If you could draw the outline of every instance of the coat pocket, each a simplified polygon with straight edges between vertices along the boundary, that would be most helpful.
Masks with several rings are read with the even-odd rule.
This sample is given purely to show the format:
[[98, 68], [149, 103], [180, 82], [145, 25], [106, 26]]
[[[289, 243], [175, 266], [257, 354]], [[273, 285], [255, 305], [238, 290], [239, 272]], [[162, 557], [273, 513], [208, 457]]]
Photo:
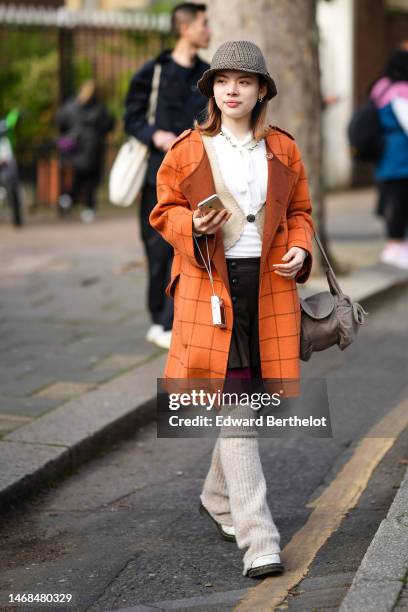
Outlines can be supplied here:
[[175, 255], [173, 261], [171, 272], [171, 279], [165, 290], [166, 296], [174, 298], [174, 294], [176, 286], [180, 276], [181, 264], [179, 255]]
[[192, 334], [195, 322], [195, 317], [196, 301], [191, 293], [189, 289], [189, 279], [183, 272], [180, 276], [180, 281], [178, 298], [180, 334], [181, 343], [186, 346], [191, 343]]
[[279, 224], [276, 230], [274, 241], [274, 246], [286, 246], [287, 248], [288, 238], [288, 225], [286, 217], [281, 219]]
[[174, 298], [174, 294], [177, 282], [179, 280], [180, 276], [180, 272], [179, 272], [174, 276], [172, 275], [170, 282], [167, 286], [165, 290], [166, 296]]

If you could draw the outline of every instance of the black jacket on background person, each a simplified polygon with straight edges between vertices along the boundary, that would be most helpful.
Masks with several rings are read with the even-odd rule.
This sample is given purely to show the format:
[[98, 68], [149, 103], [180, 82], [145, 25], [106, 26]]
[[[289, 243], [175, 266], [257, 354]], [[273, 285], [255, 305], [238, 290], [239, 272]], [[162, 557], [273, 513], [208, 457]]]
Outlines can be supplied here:
[[107, 133], [114, 128], [114, 118], [108, 111], [103, 103], [92, 97], [86, 103], [82, 104], [75, 98], [71, 98], [58, 110], [56, 118], [57, 124], [62, 134], [70, 134], [79, 142], [74, 152], [69, 156], [76, 171], [83, 173], [91, 173], [99, 176], [101, 172], [104, 152], [104, 143]]
[[[147, 62], [142, 67], [132, 78], [126, 99], [126, 107], [124, 120], [126, 133], [135, 137], [150, 147], [150, 155], [147, 176], [147, 182], [154, 186], [156, 182], [156, 175], [165, 153], [157, 149], [152, 142], [152, 135], [158, 129], [174, 132], [177, 136], [187, 129], [193, 127], [193, 121], [201, 116], [206, 107], [207, 99], [199, 93], [196, 83], [210, 66], [196, 55], [193, 67], [186, 68], [175, 62], [171, 56], [171, 50], [165, 50], [154, 59]], [[158, 61], [162, 66], [157, 105], [155, 124], [149, 125], [146, 117], [155, 65]]]

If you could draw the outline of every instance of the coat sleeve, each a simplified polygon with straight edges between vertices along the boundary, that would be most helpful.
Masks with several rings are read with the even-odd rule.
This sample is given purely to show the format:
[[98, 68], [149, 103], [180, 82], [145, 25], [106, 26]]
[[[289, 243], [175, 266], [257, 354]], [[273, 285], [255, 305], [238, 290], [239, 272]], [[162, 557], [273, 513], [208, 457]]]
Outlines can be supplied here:
[[153, 125], [149, 125], [146, 117], [147, 113], [152, 84], [154, 69], [154, 62], [150, 61], [145, 64], [132, 78], [126, 98], [125, 105], [124, 125], [126, 133], [135, 137], [148, 146], [152, 144], [152, 137], [157, 128]]
[[288, 248], [296, 246], [305, 249], [308, 253], [302, 268], [297, 274], [295, 278], [297, 283], [302, 283], [306, 282], [310, 274], [312, 266], [313, 254], [312, 242], [314, 234], [314, 226], [312, 216], [312, 207], [305, 168], [298, 146], [294, 142], [294, 148], [290, 165], [291, 169], [295, 171], [298, 176], [292, 196], [289, 204], [287, 213], [288, 225]]
[[[177, 148], [171, 148], [167, 153], [159, 169], [157, 176], [157, 195], [158, 201], [151, 213], [149, 219], [150, 223], [174, 249], [189, 260], [194, 265], [201, 268], [205, 267], [199, 251], [193, 238], [193, 225], [192, 221], [193, 213], [189, 203], [180, 189], [180, 168], [177, 156]], [[207, 236], [210, 260], [215, 250], [215, 235]], [[206, 242], [204, 236], [197, 239], [201, 252], [206, 258]]]

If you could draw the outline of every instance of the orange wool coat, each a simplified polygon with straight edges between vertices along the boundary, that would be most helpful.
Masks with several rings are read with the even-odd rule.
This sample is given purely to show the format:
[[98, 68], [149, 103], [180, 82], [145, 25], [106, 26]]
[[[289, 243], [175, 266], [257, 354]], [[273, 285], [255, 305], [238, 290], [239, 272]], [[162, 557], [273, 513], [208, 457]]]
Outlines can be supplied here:
[[[175, 248], [171, 277], [166, 293], [174, 297], [174, 320], [172, 338], [163, 378], [225, 378], [233, 323], [233, 312], [221, 229], [208, 239], [216, 294], [223, 298], [226, 309], [226, 329], [216, 328], [212, 323], [210, 301], [212, 293], [208, 276], [192, 236], [192, 214], [198, 203], [215, 192], [211, 168], [198, 130], [186, 130], [177, 139], [167, 153], [157, 174], [157, 191], [158, 201], [150, 216], [151, 225]], [[268, 168], [267, 196], [260, 268], [259, 295], [259, 336], [262, 377], [279, 381], [299, 380], [300, 309], [296, 282], [305, 282], [310, 274], [312, 262], [312, 241], [314, 230], [311, 214], [311, 204], [305, 171], [298, 147], [292, 137], [278, 128], [271, 127], [266, 137]], [[274, 274], [272, 264], [281, 262], [281, 257], [293, 246], [303, 247], [309, 253], [295, 280]], [[205, 239], [199, 237], [201, 252], [206, 253]]]

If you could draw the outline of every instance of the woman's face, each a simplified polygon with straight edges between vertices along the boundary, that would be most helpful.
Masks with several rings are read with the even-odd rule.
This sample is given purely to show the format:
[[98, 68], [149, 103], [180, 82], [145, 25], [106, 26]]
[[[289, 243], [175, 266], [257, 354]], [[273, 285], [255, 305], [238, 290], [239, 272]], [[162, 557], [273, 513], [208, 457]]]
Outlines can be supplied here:
[[266, 85], [260, 86], [258, 75], [234, 70], [218, 71], [214, 77], [213, 87], [213, 91], [216, 104], [222, 113], [229, 117], [237, 119], [250, 115], [259, 97], [263, 97], [266, 93]]

